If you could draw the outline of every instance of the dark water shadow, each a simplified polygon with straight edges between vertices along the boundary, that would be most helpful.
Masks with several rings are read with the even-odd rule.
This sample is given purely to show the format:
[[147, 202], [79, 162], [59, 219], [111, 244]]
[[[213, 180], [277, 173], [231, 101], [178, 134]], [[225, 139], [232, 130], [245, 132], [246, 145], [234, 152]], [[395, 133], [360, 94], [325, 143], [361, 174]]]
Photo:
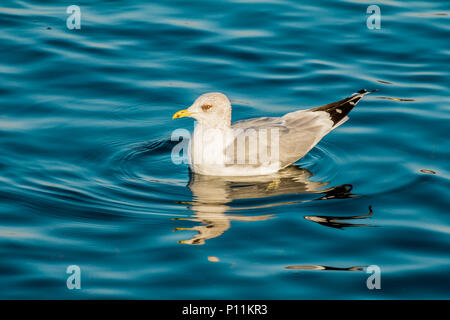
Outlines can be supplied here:
[[342, 229], [346, 227], [375, 227], [374, 225], [364, 224], [355, 224], [343, 221], [345, 220], [364, 219], [371, 217], [373, 215], [373, 211], [371, 206], [369, 206], [369, 213], [364, 215], [344, 216], [304, 216], [305, 219], [309, 221], [315, 222], [321, 225], [329, 227], [338, 229]]
[[296, 270], [311, 270], [330, 271], [364, 271], [365, 266], [342, 267], [336, 267], [320, 265], [292, 265], [290, 266], [286, 266], [285, 269]]

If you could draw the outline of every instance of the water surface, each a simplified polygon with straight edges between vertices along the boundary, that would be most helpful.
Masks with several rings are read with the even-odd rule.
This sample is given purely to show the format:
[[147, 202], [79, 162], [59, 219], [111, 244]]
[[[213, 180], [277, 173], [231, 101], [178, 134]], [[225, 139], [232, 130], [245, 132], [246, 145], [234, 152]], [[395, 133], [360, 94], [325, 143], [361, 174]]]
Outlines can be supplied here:
[[[0, 4], [0, 146], [0, 298], [43, 299], [115, 298], [140, 299], [383, 299], [450, 298], [450, 240], [449, 189], [450, 185], [449, 100], [449, 10], [448, 1], [306, 1], [283, 0], [273, 1], [139, 1], [77, 2], [83, 12], [81, 30], [67, 30], [65, 5], [49, 1], [13, 1]], [[233, 102], [233, 121], [258, 116], [274, 116], [335, 101], [363, 88], [380, 90], [365, 97], [351, 113], [351, 119], [321, 141], [308, 155], [278, 175], [249, 179], [214, 178], [190, 174], [186, 165], [171, 162], [171, 133], [178, 128], [193, 129], [191, 119], [171, 120], [172, 113], [191, 104], [198, 95], [210, 91], [224, 92]], [[374, 264], [381, 268], [381, 290], [368, 290], [366, 267]], [[66, 267], [78, 264], [82, 273], [80, 290], [68, 290]], [[367, 29], [367, 7], [377, 3], [381, 9], [381, 30]]]

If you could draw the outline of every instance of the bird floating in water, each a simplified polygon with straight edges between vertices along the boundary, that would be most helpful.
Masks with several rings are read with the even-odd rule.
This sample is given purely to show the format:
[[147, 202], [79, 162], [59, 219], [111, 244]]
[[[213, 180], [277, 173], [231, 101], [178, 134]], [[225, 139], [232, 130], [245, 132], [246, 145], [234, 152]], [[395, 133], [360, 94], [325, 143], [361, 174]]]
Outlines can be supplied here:
[[342, 100], [311, 109], [291, 112], [279, 117], [263, 117], [244, 120], [231, 123], [231, 104], [227, 96], [221, 93], [206, 93], [197, 98], [188, 109], [177, 111], [172, 118], [191, 117], [197, 121], [189, 146], [189, 162], [191, 170], [199, 174], [221, 176], [247, 176], [272, 174], [292, 164], [304, 156], [326, 135], [349, 119], [347, 115], [360, 100], [363, 96], [377, 90], [369, 91], [364, 89]]

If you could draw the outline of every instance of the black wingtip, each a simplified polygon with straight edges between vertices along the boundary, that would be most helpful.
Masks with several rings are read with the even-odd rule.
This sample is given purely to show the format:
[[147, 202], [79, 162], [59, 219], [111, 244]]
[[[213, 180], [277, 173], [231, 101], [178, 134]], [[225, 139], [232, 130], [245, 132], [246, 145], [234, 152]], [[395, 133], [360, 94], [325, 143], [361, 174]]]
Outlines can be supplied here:
[[367, 94], [371, 93], [376, 92], [379, 90], [377, 89], [371, 90], [363, 89], [353, 94], [352, 96], [359, 94]]
[[323, 111], [327, 112], [335, 125], [339, 123], [342, 119], [348, 115], [348, 114], [361, 99], [365, 95], [374, 92], [378, 91], [378, 89], [373, 90], [369, 91], [365, 89], [363, 89], [344, 99], [336, 102], [312, 109], [312, 111]]

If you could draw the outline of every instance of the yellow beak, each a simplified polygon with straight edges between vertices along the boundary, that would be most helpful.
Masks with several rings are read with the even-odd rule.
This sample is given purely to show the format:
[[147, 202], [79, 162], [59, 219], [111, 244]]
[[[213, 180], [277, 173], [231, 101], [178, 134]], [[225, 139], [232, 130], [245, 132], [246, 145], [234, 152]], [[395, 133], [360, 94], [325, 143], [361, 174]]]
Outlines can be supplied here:
[[182, 118], [183, 117], [189, 117], [192, 113], [187, 110], [189, 109], [183, 109], [185, 110], [181, 110], [177, 112], [173, 115], [172, 119]]

